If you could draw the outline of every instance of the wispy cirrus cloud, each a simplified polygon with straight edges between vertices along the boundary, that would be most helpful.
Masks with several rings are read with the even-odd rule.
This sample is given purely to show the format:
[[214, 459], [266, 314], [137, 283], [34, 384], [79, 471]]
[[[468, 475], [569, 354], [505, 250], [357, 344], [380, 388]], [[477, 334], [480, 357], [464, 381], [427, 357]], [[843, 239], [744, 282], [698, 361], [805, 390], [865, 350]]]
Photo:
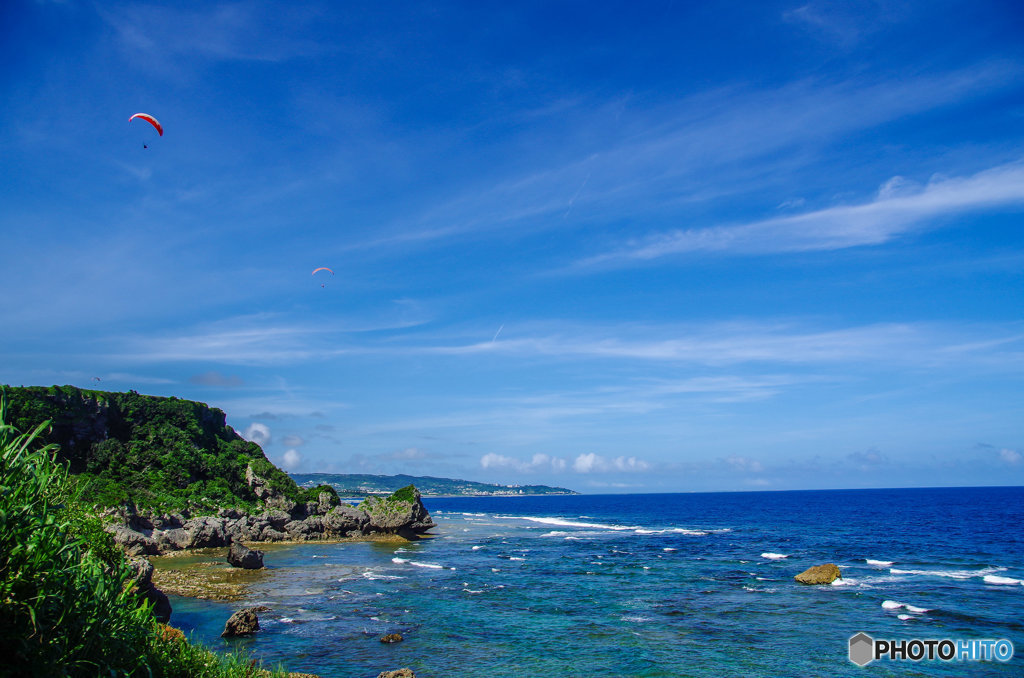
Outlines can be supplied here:
[[[1023, 71], [1021, 66], [1008, 62], [990, 62], [939, 74], [921, 74], [889, 80], [850, 79], [838, 82], [803, 80], [761, 89], [740, 85], [725, 86], [659, 105], [639, 107], [628, 101], [594, 101], [581, 98], [557, 111], [558, 122], [542, 118], [531, 123], [531, 132], [516, 136], [518, 146], [530, 150], [515, 154], [515, 166], [495, 162], [466, 190], [424, 206], [417, 217], [404, 217], [400, 225], [382, 229], [370, 239], [345, 245], [347, 250], [422, 244], [510, 228], [553, 229], [565, 227], [568, 213], [584, 215], [589, 223], [677, 213], [688, 204], [722, 199], [771, 185], [780, 173], [785, 176], [814, 167], [832, 144], [850, 134], [1003, 90]], [[570, 119], [576, 132], [566, 136], [563, 119]], [[780, 200], [800, 201], [790, 195]]]
[[139, 54], [158, 60], [151, 68], [170, 68], [175, 57], [201, 56], [206, 58], [230, 60], [280, 61], [299, 56], [307, 56], [324, 53], [325, 47], [306, 38], [304, 28], [317, 19], [317, 11], [299, 6], [290, 7], [288, 12], [279, 12], [271, 5], [261, 2], [221, 2], [204, 4], [201, 9], [133, 3], [112, 10], [98, 8], [101, 18], [112, 27], [121, 45], [132, 54]]
[[794, 322], [734, 322], [690, 326], [638, 327], [563, 327], [556, 330], [535, 329], [532, 336], [524, 336], [515, 330], [506, 330], [504, 339], [463, 344], [421, 346], [414, 351], [454, 355], [484, 354], [585, 359], [612, 359], [721, 365], [751, 363], [783, 364], [870, 363], [926, 366], [957, 363], [963, 366], [973, 359], [982, 362], [997, 354], [1006, 365], [1019, 365], [1024, 358], [1020, 345], [1024, 338], [1019, 325], [956, 327], [925, 323], [879, 323], [830, 329], [822, 329]]
[[837, 206], [796, 215], [708, 228], [672, 230], [578, 262], [577, 268], [633, 264], [679, 254], [698, 252], [747, 255], [836, 249], [881, 244], [919, 228], [947, 222], [950, 218], [968, 213], [1003, 208], [1020, 209], [1024, 204], [1024, 161], [999, 166], [965, 177], [937, 177], [922, 187], [915, 187], [899, 177], [888, 180], [873, 199], [859, 204]]
[[[408, 329], [419, 325], [423, 321], [398, 319], [393, 321], [334, 320], [330, 321], [298, 320], [276, 314], [268, 313], [234, 317], [155, 335], [137, 335], [120, 341], [116, 357], [120, 360], [149, 363], [186, 362], [208, 362], [228, 364], [258, 365], [299, 363], [315, 359], [326, 359], [351, 353], [366, 352], [366, 348], [351, 340], [349, 345], [341, 346], [342, 339], [364, 333]], [[204, 384], [212, 384], [214, 372], [201, 375]]]

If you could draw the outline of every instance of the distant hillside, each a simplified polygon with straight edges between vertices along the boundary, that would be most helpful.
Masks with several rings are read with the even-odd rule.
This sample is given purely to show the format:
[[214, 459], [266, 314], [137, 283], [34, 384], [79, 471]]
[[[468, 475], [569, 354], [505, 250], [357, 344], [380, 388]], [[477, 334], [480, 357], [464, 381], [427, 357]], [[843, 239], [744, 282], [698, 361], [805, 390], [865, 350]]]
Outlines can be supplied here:
[[24, 433], [48, 420], [52, 423], [41, 439], [60, 446], [58, 456], [86, 487], [85, 500], [106, 506], [131, 501], [142, 507], [169, 510], [256, 506], [259, 500], [244, 478], [248, 465], [279, 493], [296, 502], [316, 501], [317, 491], [300, 489], [288, 475], [273, 465], [257, 444], [245, 440], [226, 424], [224, 412], [201, 403], [170, 397], [145, 396], [135, 392], [122, 393], [87, 390], [70, 386], [54, 387], [0, 387], [8, 403], [8, 422]]
[[523, 495], [579, 494], [570, 489], [540, 485], [501, 485], [462, 480], [422, 476], [399, 475], [333, 474], [320, 473], [294, 474], [290, 476], [299, 486], [308, 487], [323, 484], [333, 487], [340, 495], [349, 497], [391, 493], [402, 487], [412, 484], [425, 496], [500, 496]]

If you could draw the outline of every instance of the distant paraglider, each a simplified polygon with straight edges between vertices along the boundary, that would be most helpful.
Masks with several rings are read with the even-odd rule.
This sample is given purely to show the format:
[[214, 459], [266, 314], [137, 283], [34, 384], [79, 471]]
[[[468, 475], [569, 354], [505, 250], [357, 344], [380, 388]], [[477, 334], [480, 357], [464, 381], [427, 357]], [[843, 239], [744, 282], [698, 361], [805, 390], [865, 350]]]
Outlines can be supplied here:
[[[323, 271], [328, 271], [333, 277], [334, 273], [333, 270], [329, 268], [325, 267], [319, 267], [312, 271], [311, 275], [316, 276], [317, 273]], [[325, 287], [325, 283], [321, 283], [321, 288]]]
[[[130, 122], [137, 118], [149, 122], [157, 131], [162, 138], [163, 132], [162, 126], [156, 118], [151, 115], [144, 113], [136, 113], [130, 117], [129, 122]], [[148, 148], [148, 145], [144, 144], [144, 148]]]

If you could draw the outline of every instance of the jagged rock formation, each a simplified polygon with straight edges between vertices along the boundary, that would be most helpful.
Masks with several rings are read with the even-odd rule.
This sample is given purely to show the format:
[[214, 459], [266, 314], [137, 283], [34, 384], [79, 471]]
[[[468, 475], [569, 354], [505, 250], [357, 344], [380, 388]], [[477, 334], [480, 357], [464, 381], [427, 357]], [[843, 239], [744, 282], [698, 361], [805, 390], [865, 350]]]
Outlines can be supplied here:
[[831, 584], [834, 580], [842, 578], [840, 569], [836, 564], [829, 563], [826, 564], [814, 566], [795, 576], [796, 581], [804, 584], [815, 585]]
[[236, 612], [226, 621], [224, 630], [221, 635], [223, 637], [235, 637], [245, 635], [250, 635], [260, 630], [256, 608], [247, 608]]
[[374, 531], [400, 534], [412, 539], [436, 526], [422, 504], [420, 493], [412, 485], [399, 490], [388, 498], [370, 497], [359, 506], [369, 517], [369, 527]]
[[435, 527], [416, 487], [407, 487], [386, 498], [372, 497], [357, 507], [345, 504], [333, 506], [329, 493], [321, 493], [316, 502], [295, 502], [280, 494], [249, 467], [245, 478], [268, 508], [253, 516], [236, 509], [220, 509], [216, 515], [191, 517], [189, 513], [150, 515], [129, 504], [106, 513], [106, 517], [114, 519], [107, 528], [118, 545], [131, 555], [156, 555], [178, 550], [229, 546], [238, 542], [304, 541], [368, 536], [378, 534], [395, 534], [411, 540]]
[[165, 624], [169, 621], [172, 611], [168, 597], [151, 582], [154, 569], [153, 565], [145, 558], [133, 557], [129, 559], [129, 564], [132, 570], [137, 592], [140, 597], [152, 603], [154, 617], [160, 622]]
[[227, 562], [234, 567], [246, 569], [260, 569], [264, 567], [263, 560], [264, 555], [262, 551], [248, 548], [239, 542], [233, 542], [230, 547], [227, 556]]
[[408, 668], [402, 668], [391, 671], [384, 671], [378, 674], [377, 678], [416, 678], [414, 672]]

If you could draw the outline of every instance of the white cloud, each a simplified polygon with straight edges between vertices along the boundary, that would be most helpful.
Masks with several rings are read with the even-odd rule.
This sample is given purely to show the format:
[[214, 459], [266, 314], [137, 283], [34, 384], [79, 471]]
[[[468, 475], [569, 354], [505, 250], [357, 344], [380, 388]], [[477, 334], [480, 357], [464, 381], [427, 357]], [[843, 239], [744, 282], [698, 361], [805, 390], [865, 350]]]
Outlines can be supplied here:
[[282, 464], [286, 470], [294, 470], [302, 463], [302, 456], [296, 449], [287, 449], [283, 455], [282, 460]]
[[620, 471], [625, 472], [637, 472], [647, 470], [651, 467], [648, 463], [633, 456], [620, 456], [610, 460], [594, 453], [580, 454], [573, 462], [573, 468], [577, 473], [586, 474], [586, 473]]
[[480, 463], [483, 468], [509, 468], [524, 472], [545, 471], [559, 472], [565, 470], [567, 466], [567, 462], [564, 458], [554, 457], [541, 453], [534, 454], [529, 462], [495, 453], [489, 453], [481, 457]]
[[741, 472], [759, 473], [764, 471], [763, 465], [758, 461], [735, 455], [725, 458], [726, 463], [735, 470]]
[[[973, 354], [981, 356], [1005, 349], [1007, 359], [1013, 360], [1012, 346], [1024, 337], [1017, 325], [971, 328], [908, 323], [881, 323], [832, 329], [801, 327], [795, 323], [738, 322], [693, 326], [562, 327], [558, 330], [539, 327], [535, 336], [511, 338], [493, 344], [489, 341], [463, 345], [410, 347], [404, 350], [453, 355], [483, 353], [516, 355], [631, 359], [687, 362], [716, 365], [756, 362], [806, 364], [868, 360], [873, 363], [887, 361], [919, 365], [947, 363], [955, 359], [961, 365]], [[700, 383], [692, 382], [691, 387], [700, 388]], [[704, 385], [714, 391], [714, 384]]]
[[564, 459], [550, 456], [545, 454], [540, 453], [534, 455], [531, 461], [530, 465], [535, 468], [541, 468], [549, 465], [552, 471], [561, 471], [565, 469], [567, 465], [567, 461]]
[[305, 443], [304, 439], [300, 436], [296, 435], [286, 435], [281, 440], [282, 444], [288, 447], [297, 447], [301, 446]]
[[[426, 209], [419, 219], [403, 219], [392, 227], [375, 232], [372, 240], [351, 243], [350, 248], [382, 247], [480, 235], [481, 231], [516, 227], [518, 233], [563, 225], [568, 208], [605, 219], [639, 219], [647, 213], [679, 212], [679, 204], [725, 198], [750, 187], [771, 184], [779, 169], [790, 171], [795, 162], [807, 163], [830, 152], [829, 144], [852, 133], [1002, 89], [1019, 77], [1021, 67], [1006, 63], [986, 63], [935, 76], [904, 77], [871, 82], [860, 78], [838, 83], [804, 80], [761, 91], [730, 86], [704, 91], [660, 107], [631, 107], [628, 101], [597, 102], [581, 99], [556, 112], [560, 130], [564, 120], [572, 120], [580, 138], [605, 139], [605, 143], [572, 147], [560, 142], [557, 155], [539, 151], [522, 173], [496, 177], [487, 176], [463, 193]], [[584, 265], [650, 257], [653, 252], [641, 251], [631, 258], [631, 247], [586, 261]], [[702, 249], [723, 248], [720, 234], [700, 248], [698, 242], [672, 243], [671, 233], [666, 243], [649, 243], [652, 249], [675, 246]]]
[[394, 460], [421, 460], [427, 458], [427, 454], [423, 449], [411, 447], [394, 452], [386, 458]]
[[580, 454], [573, 463], [573, 469], [578, 473], [588, 473], [594, 470], [598, 463], [598, 456], [594, 453], [587, 453], [583, 454]]
[[254, 422], [249, 425], [241, 434], [244, 439], [257, 444], [263, 447], [270, 443], [272, 439], [270, 428], [265, 424]]
[[633, 456], [627, 457], [621, 456], [614, 459], [612, 463], [617, 470], [626, 471], [643, 471], [647, 470], [651, 467], [648, 463]]
[[999, 456], [1004, 463], [1011, 465], [1019, 465], [1024, 460], [1024, 456], [1018, 451], [1006, 448], [1000, 449]]
[[665, 232], [580, 262], [579, 266], [610, 265], [652, 260], [667, 256], [695, 252], [717, 252], [731, 254], [759, 254], [839, 249], [884, 243], [932, 221], [937, 224], [955, 215], [1001, 208], [1018, 208], [1024, 204], [1024, 163], [1017, 162], [999, 166], [966, 177], [936, 178], [920, 189], [899, 176], [884, 183], [875, 199], [861, 204], [837, 206], [801, 214], [737, 224]]
[[486, 468], [500, 468], [505, 467], [518, 468], [520, 464], [519, 460], [495, 453], [487, 453], [481, 457], [480, 462], [481, 467]]

